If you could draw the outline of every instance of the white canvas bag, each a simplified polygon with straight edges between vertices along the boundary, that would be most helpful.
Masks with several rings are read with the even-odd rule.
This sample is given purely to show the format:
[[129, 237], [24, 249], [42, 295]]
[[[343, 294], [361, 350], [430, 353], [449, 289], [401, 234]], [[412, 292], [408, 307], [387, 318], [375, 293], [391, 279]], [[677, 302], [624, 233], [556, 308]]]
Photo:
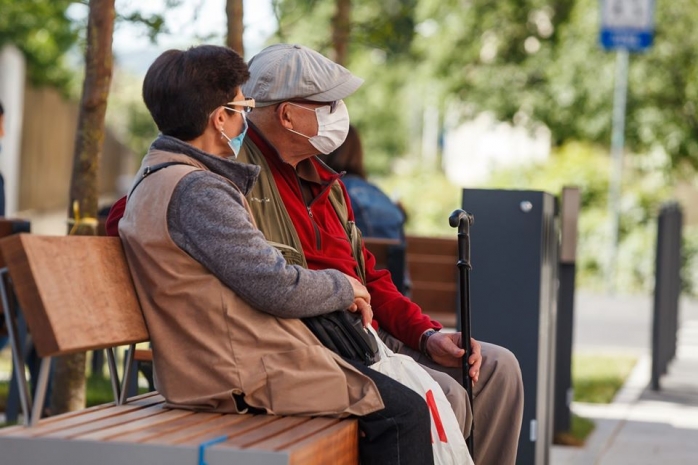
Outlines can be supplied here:
[[380, 360], [369, 367], [383, 374], [398, 381], [418, 393], [425, 399], [431, 414], [431, 434], [435, 465], [474, 465], [461, 430], [450, 404], [438, 383], [413, 359], [407, 356], [393, 353], [376, 334], [373, 328], [369, 325], [369, 330], [373, 333], [378, 344]]

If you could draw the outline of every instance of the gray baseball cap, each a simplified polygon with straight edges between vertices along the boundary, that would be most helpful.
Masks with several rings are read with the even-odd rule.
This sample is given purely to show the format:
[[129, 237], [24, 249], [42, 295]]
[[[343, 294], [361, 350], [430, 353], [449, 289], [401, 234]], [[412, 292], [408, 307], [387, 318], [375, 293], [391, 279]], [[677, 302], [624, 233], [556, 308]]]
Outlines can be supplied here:
[[346, 98], [358, 89], [364, 81], [353, 75], [350, 71], [313, 50], [302, 45], [276, 44], [266, 48], [253, 57], [248, 64], [251, 78], [241, 87], [244, 95], [255, 99], [256, 106], [263, 107], [289, 100], [300, 99], [321, 102], [329, 102]]

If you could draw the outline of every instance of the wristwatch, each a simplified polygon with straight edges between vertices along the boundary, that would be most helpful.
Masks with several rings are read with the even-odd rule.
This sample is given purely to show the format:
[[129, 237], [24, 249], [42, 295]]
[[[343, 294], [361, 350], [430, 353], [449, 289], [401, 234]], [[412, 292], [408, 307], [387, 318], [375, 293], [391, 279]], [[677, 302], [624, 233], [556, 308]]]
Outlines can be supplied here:
[[431, 359], [431, 357], [427, 350], [427, 342], [430, 337], [438, 332], [437, 330], [433, 329], [428, 329], [421, 335], [419, 343], [419, 348], [421, 353]]

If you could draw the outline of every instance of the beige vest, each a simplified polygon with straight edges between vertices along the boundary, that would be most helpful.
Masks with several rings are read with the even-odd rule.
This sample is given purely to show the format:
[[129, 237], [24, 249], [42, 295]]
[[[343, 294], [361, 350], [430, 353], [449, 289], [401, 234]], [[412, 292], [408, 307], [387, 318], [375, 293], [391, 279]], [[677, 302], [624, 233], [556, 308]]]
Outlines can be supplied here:
[[174, 165], [161, 170], [144, 179], [130, 197], [119, 230], [142, 308], [151, 336], [157, 388], [170, 404], [176, 407], [225, 412], [238, 411], [232, 394], [242, 395], [249, 406], [266, 409], [271, 414], [344, 416], [348, 414], [365, 414], [384, 408], [375, 383], [319, 343], [300, 320], [278, 318], [250, 307], [203, 266], [178, 247], [170, 237], [167, 224], [167, 208], [174, 189], [182, 177], [194, 170], [207, 168], [187, 156], [152, 150], [144, 160], [141, 168], [169, 161], [180, 161], [188, 165]]

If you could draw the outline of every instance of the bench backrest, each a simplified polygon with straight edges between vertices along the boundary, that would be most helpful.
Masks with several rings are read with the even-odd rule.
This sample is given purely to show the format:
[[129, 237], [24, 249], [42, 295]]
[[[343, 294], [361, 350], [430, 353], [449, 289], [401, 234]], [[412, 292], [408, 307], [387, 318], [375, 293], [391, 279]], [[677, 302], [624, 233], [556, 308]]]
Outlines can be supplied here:
[[456, 238], [442, 238], [411, 236], [406, 236], [407, 245], [406, 260], [412, 283], [411, 299], [421, 307], [423, 312], [448, 327], [455, 327], [456, 322], [458, 270], [456, 265], [458, 258], [458, 247]]
[[44, 357], [142, 342], [149, 339], [148, 333], [125, 258], [120, 239], [115, 237], [65, 236], [39, 236], [28, 234], [18, 234], [0, 240], [0, 249], [7, 265], [16, 295], [34, 339], [35, 345], [40, 356]]
[[406, 264], [405, 247], [399, 240], [395, 239], [373, 238], [363, 238], [365, 247], [373, 254], [376, 260], [376, 264], [375, 269], [386, 269], [390, 271], [393, 282], [397, 288], [401, 293], [405, 293], [405, 268]]

